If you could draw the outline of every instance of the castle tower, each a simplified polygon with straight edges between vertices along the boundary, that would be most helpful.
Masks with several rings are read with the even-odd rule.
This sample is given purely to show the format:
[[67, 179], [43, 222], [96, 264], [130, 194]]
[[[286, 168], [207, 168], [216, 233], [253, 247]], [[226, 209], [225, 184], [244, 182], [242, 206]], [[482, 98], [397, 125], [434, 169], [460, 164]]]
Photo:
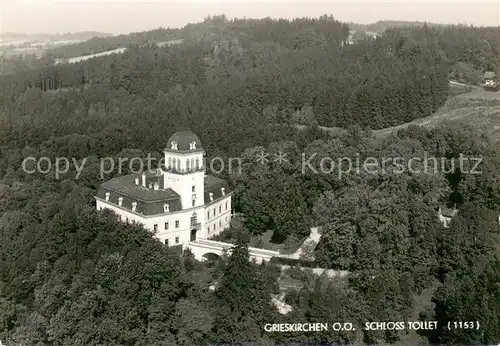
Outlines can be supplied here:
[[194, 242], [198, 239], [211, 237], [230, 227], [231, 217], [231, 191], [228, 183], [222, 179], [205, 174], [204, 151], [199, 138], [189, 130], [177, 132], [170, 137], [164, 150], [164, 161], [159, 169], [154, 172], [145, 172], [141, 174], [132, 174], [116, 177], [102, 183], [96, 196], [96, 206], [98, 210], [107, 209], [112, 210], [122, 222], [140, 222], [145, 228], [151, 230], [155, 237], [169, 246], [178, 245], [186, 246], [190, 242]]
[[170, 188], [181, 196], [182, 210], [198, 207], [204, 205], [204, 178], [205, 174], [204, 163], [204, 151], [201, 145], [201, 141], [195, 134], [188, 130], [176, 132], [172, 135], [167, 142], [167, 146], [164, 151], [165, 155], [165, 162], [164, 185], [165, 189]]

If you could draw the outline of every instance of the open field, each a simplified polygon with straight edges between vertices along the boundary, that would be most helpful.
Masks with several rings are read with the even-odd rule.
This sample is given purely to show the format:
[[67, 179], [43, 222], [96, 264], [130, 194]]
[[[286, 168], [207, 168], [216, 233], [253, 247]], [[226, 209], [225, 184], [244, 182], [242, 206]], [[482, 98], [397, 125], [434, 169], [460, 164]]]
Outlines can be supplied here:
[[[376, 140], [384, 138], [392, 133], [405, 128], [411, 125], [424, 126], [430, 128], [438, 126], [444, 122], [463, 122], [471, 126], [480, 128], [480, 131], [496, 141], [500, 141], [500, 92], [486, 91], [481, 87], [466, 85], [454, 82], [450, 82], [450, 86], [449, 97], [445, 104], [433, 114], [427, 117], [416, 119], [410, 122], [378, 130], [373, 130], [373, 135]], [[320, 129], [330, 132], [334, 137], [344, 131], [344, 129], [337, 127], [328, 127], [320, 126]], [[298, 124], [297, 123], [296, 128], [304, 128], [307, 126]]]
[[[376, 140], [381, 139], [392, 133], [405, 128], [411, 125], [424, 126], [429, 128], [433, 128], [444, 122], [450, 121], [455, 122], [464, 122], [472, 126], [480, 127], [481, 131], [496, 141], [500, 141], [500, 92], [486, 91], [482, 87], [473, 86], [455, 82], [450, 82], [449, 98], [444, 105], [433, 114], [427, 117], [416, 119], [410, 122], [378, 130], [373, 130], [373, 135]], [[328, 132], [333, 136], [337, 136], [347, 130], [339, 127], [331, 127], [319, 126], [320, 129]], [[306, 125], [296, 124], [295, 126], [300, 129], [306, 128]]]
[[117, 49], [111, 50], [99, 53], [89, 55], [81, 56], [69, 59], [65, 60], [67, 61], [61, 60], [59, 60], [55, 63], [64, 62], [71, 63], [75, 63], [98, 57], [103, 56], [114, 54], [118, 54], [122, 53], [126, 51], [126, 48], [119, 48]]
[[[126, 48], [119, 48], [111, 50], [89, 55], [80, 56], [68, 59], [60, 59], [56, 60], [56, 63], [60, 63], [64, 62], [69, 63], [76, 63], [84, 61], [90, 59], [108, 55], [125, 53], [124, 52], [128, 49]], [[179, 40], [173, 40], [162, 42], [155, 43], [160, 47], [169, 46], [180, 44], [185, 40], [181, 39], [177, 39]]]
[[453, 83], [450, 87], [450, 96], [446, 103], [431, 116], [414, 120], [414, 121], [396, 126], [374, 131], [375, 138], [383, 138], [389, 134], [412, 125], [423, 126], [430, 128], [436, 127], [444, 122], [463, 122], [469, 125], [480, 128], [481, 132], [489, 136], [496, 141], [500, 140], [500, 92], [486, 91], [479, 87], [471, 86], [461, 86]]

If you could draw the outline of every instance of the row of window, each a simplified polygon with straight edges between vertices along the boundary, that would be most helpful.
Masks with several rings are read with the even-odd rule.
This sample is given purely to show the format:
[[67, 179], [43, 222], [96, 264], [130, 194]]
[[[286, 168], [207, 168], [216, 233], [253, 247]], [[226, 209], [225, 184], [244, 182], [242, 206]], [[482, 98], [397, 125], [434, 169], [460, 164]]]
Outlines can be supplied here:
[[[180, 244], [180, 239], [179, 237], [175, 237], [175, 243], [176, 245]], [[164, 240], [165, 245], [169, 246], [169, 240], [167, 239]], [[220, 230], [223, 226], [222, 225], [222, 221], [219, 221], [219, 228]], [[213, 231], [217, 230], [216, 229], [216, 224], [214, 224], [213, 227]], [[210, 232], [210, 227], [207, 227], [207, 230], [209, 234]], [[225, 219], [226, 223], [227, 221], [227, 216]]]
[[[210, 214], [211, 215], [210, 211], [207, 211], [207, 220], [211, 219], [210, 218]], [[214, 206], [213, 211], [213, 217], [216, 217], [216, 209]], [[228, 203], [226, 200], [225, 205], [225, 211], [229, 210], [228, 209]], [[222, 212], [222, 205], [219, 205], [219, 214], [223, 213]]]
[[[119, 214], [118, 219], [120, 221], [124, 221], [129, 224], [129, 220], [128, 217], [123, 217]], [[169, 223], [168, 221], [164, 223], [164, 230], [168, 230], [169, 228]], [[195, 216], [191, 218], [191, 225], [196, 224], [196, 216]], [[158, 232], [158, 224], [154, 224], [153, 226], [153, 230], [154, 232]], [[175, 220], [175, 228], [179, 228], [180, 224], [179, 220]], [[214, 208], [213, 211], [213, 215], [215, 218], [216, 214], [216, 208]], [[209, 220], [210, 216], [210, 211], [208, 211], [207, 213], [207, 217]], [[222, 226], [221, 220], [219, 220], [219, 228], [223, 227]], [[228, 204], [226, 201], [225, 206], [225, 210], [227, 211]], [[220, 214], [222, 209], [220, 204], [219, 208], [219, 212]], [[214, 232], [216, 228], [216, 227], [215, 223], [213, 226]], [[210, 232], [210, 226], [206, 229]], [[100, 210], [104, 209], [101, 206]], [[225, 219], [227, 222], [227, 215]]]
[[[118, 221], [125, 221], [123, 222], [129, 223], [129, 221], [128, 217], [123, 217], [120, 215], [118, 215]], [[164, 229], [167, 230], [169, 229], [169, 222], [165, 222], [164, 225]], [[180, 226], [179, 220], [176, 220], [175, 223], [175, 228], [179, 228]], [[153, 228], [156, 233], [158, 230], [158, 224], [154, 224]], [[101, 208], [100, 206], [99, 210], [103, 210], [102, 206]]]
[[[220, 219], [219, 222], [219, 228], [220, 230], [223, 226], [222, 227], [222, 222]], [[210, 227], [211, 226], [207, 227], [207, 231], [209, 235], [211, 231]], [[213, 231], [217, 230], [216, 229], [216, 224], [213, 224]], [[226, 215], [225, 220], [227, 223], [227, 217]]]
[[[167, 230], [169, 229], [169, 222], [165, 222], [164, 225], [164, 229]], [[156, 232], [158, 231], [158, 224], [154, 224], [153, 230]], [[175, 223], [175, 228], [179, 228], [179, 220], [176, 220]]]
[[[195, 158], [190, 158], [192, 159], [186, 159], [185, 164], [185, 169], [189, 171], [193, 171], [202, 169], [199, 158], [193, 159]], [[174, 169], [181, 170], [181, 160], [179, 159], [169, 157], [167, 163], [167, 169]]]

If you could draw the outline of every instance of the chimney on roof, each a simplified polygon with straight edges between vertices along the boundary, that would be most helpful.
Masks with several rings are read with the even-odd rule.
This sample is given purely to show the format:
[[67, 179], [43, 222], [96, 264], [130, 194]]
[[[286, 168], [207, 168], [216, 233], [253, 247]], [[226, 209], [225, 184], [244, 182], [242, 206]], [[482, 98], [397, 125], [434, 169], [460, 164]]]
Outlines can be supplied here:
[[121, 206], [122, 206], [123, 201], [123, 197], [119, 197], [118, 200], [118, 205]]
[[109, 201], [110, 197], [110, 193], [108, 192], [106, 192], [105, 195], [105, 200], [108, 201]]
[[221, 191], [221, 192], [224, 197], [225, 193], [225, 188], [223, 187], [222, 186]]
[[142, 186], [145, 187], [146, 187], [146, 175], [143, 171], [142, 176]]
[[135, 184], [138, 185], [140, 184], [140, 180], [139, 177], [136, 177], [135, 180]]
[[137, 206], [137, 202], [133, 202], [132, 205], [132, 211], [134, 211], [135, 213]]

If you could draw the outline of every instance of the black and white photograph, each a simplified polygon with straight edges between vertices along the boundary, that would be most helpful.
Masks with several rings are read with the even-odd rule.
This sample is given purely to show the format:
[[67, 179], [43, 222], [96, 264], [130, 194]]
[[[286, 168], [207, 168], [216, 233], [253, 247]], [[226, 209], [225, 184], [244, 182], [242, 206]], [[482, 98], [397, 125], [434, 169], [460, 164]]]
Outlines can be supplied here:
[[407, 1], [151, 0], [0, 0], [0, 346], [38, 346], [357, 345], [500, 345], [500, 0]]

